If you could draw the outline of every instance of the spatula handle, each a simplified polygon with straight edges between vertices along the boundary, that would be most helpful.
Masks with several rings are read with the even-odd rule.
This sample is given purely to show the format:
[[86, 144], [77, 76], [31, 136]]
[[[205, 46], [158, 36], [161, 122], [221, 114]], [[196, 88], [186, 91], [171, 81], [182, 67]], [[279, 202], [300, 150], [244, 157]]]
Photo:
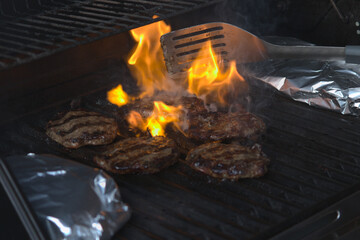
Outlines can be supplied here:
[[268, 56], [269, 58], [278, 59], [300, 59], [323, 60], [344, 60], [348, 63], [355, 63], [360, 64], [360, 46], [354, 45], [350, 45], [345, 47], [335, 47], [313, 46], [282, 46], [270, 44], [266, 44]]
[[[270, 44], [266, 44], [267, 52], [269, 58], [276, 59], [297, 59], [320, 60], [345, 60], [345, 47], [334, 47], [312, 46], [282, 46]], [[350, 57], [351, 60], [355, 59], [355, 57]], [[350, 51], [353, 53], [356, 51]], [[358, 59], [360, 60], [359, 56]]]
[[360, 63], [360, 46], [354, 45], [350, 45], [345, 47], [345, 61], [348, 63]]

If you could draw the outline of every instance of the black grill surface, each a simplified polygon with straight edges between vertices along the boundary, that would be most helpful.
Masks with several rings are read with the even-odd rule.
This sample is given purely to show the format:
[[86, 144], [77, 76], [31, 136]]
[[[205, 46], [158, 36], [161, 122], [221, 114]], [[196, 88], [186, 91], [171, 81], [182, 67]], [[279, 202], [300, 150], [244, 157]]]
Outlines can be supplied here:
[[[234, 182], [214, 180], [193, 170], [181, 163], [175, 165], [155, 175], [127, 175], [121, 176], [113, 175], [119, 184], [124, 201], [131, 205], [133, 212], [131, 220], [115, 235], [113, 239], [165, 239], [266, 239], [306, 218], [355, 191], [359, 189], [360, 177], [360, 120], [352, 116], [343, 116], [339, 114], [313, 108], [291, 101], [268, 90], [260, 92], [256, 89], [252, 89], [253, 100], [252, 111], [263, 117], [267, 124], [267, 130], [263, 142], [263, 150], [271, 160], [269, 171], [265, 176], [257, 179], [247, 179]], [[2, 127], [0, 141], [1, 156], [30, 152], [41, 153], [49, 153], [69, 158], [92, 165], [91, 158], [96, 148], [81, 148], [77, 150], [66, 150], [46, 137], [44, 130], [47, 121], [59, 112], [69, 109], [69, 102], [24, 117]], [[84, 97], [76, 103], [84, 108], [115, 116], [119, 121], [123, 121], [118, 114], [118, 109], [110, 104], [106, 103], [105, 96], [106, 91], [102, 90]]]
[[158, 15], [157, 20], [165, 19], [175, 15], [206, 6], [220, 0], [39, 0], [35, 1], [29, 0], [20, 0], [14, 1], [0, 0], [0, 70], [42, 57], [79, 45], [132, 29], [153, 22], [153, 15]]

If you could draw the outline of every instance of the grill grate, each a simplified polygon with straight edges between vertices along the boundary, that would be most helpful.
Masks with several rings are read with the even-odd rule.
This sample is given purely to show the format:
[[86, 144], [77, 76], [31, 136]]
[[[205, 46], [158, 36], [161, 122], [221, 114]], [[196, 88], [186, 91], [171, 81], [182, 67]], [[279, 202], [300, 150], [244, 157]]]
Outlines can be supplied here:
[[27, 62], [79, 45], [132, 29], [155, 21], [151, 16], [156, 15], [160, 16], [155, 20], [160, 20], [221, 1], [219, 0], [129, 0], [55, 0], [40, 0], [36, 1], [24, 0], [12, 1], [0, 0], [0, 70]]
[[[133, 216], [129, 222], [113, 239], [141, 239], [145, 238], [160, 239], [164, 238], [185, 239], [231, 239], [268, 238], [348, 195], [360, 187], [360, 160], [359, 121], [356, 117], [345, 116], [312, 108], [302, 104], [293, 102], [271, 92], [258, 94], [254, 91], [254, 96], [262, 96], [260, 100], [254, 102], [254, 112], [263, 117], [267, 123], [268, 128], [263, 145], [264, 152], [272, 159], [269, 171], [264, 177], [256, 179], [246, 179], [235, 182], [218, 182], [194, 171], [181, 162], [158, 174], [152, 175], [138, 175], [114, 176], [120, 187], [125, 202], [129, 203], [133, 210]], [[47, 121], [57, 113], [68, 109], [68, 104], [55, 107], [23, 118], [3, 127], [0, 143], [0, 154], [5, 155], [31, 152], [42, 153], [49, 153], [91, 164], [92, 148], [82, 148], [73, 151], [69, 151], [50, 141], [46, 136], [43, 129]], [[104, 90], [102, 90], [83, 97], [81, 107], [117, 116], [118, 109], [106, 103]]]

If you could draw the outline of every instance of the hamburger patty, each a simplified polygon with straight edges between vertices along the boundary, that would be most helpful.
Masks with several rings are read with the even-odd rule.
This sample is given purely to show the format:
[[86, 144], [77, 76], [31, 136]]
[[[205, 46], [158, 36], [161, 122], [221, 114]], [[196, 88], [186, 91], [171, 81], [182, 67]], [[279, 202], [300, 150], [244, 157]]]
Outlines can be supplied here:
[[244, 112], [233, 112], [228, 113], [216, 112], [211, 112], [193, 115], [189, 116], [189, 128], [184, 131], [188, 137], [199, 142], [222, 141], [230, 139], [242, 139], [255, 141], [265, 130], [265, 125], [263, 121], [258, 117], [248, 112], [242, 111]]
[[111, 143], [115, 139], [117, 134], [118, 128], [117, 124], [115, 120], [111, 118], [103, 116], [100, 113], [79, 110], [76, 110], [65, 113], [60, 119], [49, 121], [46, 129], [46, 133], [50, 138], [59, 143], [65, 147], [75, 149], [87, 145], [102, 145]]
[[159, 137], [136, 137], [118, 141], [110, 145], [106, 146], [101, 155], [93, 157], [95, 162], [99, 167], [112, 172], [122, 174], [135, 173], [155, 173], [173, 164], [178, 161], [178, 153], [174, 141], [168, 138], [157, 136]]
[[180, 153], [186, 156], [189, 151], [194, 148], [197, 147], [198, 143], [195, 142], [185, 136], [173, 123], [169, 123], [165, 128], [166, 136], [174, 140], [178, 149]]
[[237, 144], [225, 144], [216, 142], [214, 143], [207, 143], [199, 146], [191, 150], [186, 157], [185, 163], [194, 169], [216, 178], [227, 179], [251, 178], [263, 176], [267, 171], [267, 166], [270, 162], [269, 159], [262, 154], [261, 150], [255, 147], [251, 148], [242, 146]]
[[206, 113], [207, 111], [204, 101], [203, 100], [196, 97], [181, 97], [180, 99], [180, 103], [183, 107], [185, 109], [188, 111], [188, 115]]
[[144, 118], [150, 117], [153, 111], [154, 105], [153, 101], [161, 101], [168, 105], [177, 106], [182, 104], [183, 109], [190, 114], [196, 114], [203, 113], [207, 112], [204, 102], [200, 99], [196, 97], [182, 97], [178, 98], [171, 96], [161, 94], [154, 97], [147, 97], [140, 99], [138, 99], [133, 103], [128, 106], [128, 111], [136, 111]]

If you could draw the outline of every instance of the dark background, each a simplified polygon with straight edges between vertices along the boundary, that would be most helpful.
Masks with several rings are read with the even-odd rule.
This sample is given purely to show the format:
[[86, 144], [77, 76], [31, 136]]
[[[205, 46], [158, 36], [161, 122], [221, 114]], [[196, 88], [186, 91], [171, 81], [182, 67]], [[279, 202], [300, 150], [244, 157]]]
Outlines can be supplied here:
[[337, 13], [330, 0], [229, 0], [213, 8], [204, 9], [200, 12], [189, 13], [186, 19], [192, 18], [192, 21], [184, 21], [184, 18], [172, 22], [173, 29], [183, 27], [184, 25], [191, 26], [191, 23], [205, 23], [211, 21], [222, 21], [234, 24], [245, 29], [258, 36], [282, 36], [293, 37], [320, 45], [339, 46], [360, 44], [360, 35], [356, 33], [360, 28], [355, 23], [360, 20], [360, 0], [334, 0], [344, 19], [343, 21]]
[[[180, 28], [211, 21], [222, 21], [234, 24], [245, 29], [258, 36], [270, 36], [274, 35], [281, 36], [294, 37], [320, 45], [328, 45], [341, 46], [351, 44], [360, 44], [360, 36], [356, 32], [360, 29], [355, 23], [360, 20], [360, 0], [334, 0], [345, 19], [340, 18], [329, 0], [228, 0], [221, 4], [190, 12], [184, 15], [168, 19], [174, 30]], [[2, 218], [0, 218], [0, 239], [12, 239], [4, 236], [10, 236], [14, 239], [26, 239], [26, 234], [8, 200], [2, 188], [0, 188], [0, 206]], [[47, 0], [32, 1], [26, 0], [0, 0], [0, 24], [2, 17], [10, 15], [13, 16], [19, 16], [35, 14], [42, 10], [40, 5], [36, 2], [47, 2]], [[30, 5], [32, 10], [24, 12], [23, 8], [26, 4]], [[42, 104], [49, 104], [60, 99], [54, 99]], [[72, 98], [69, 93], [69, 96], [61, 96], [61, 98]], [[24, 97], [24, 101], [28, 101], [28, 97]], [[20, 100], [15, 101], [20, 105]], [[11, 106], [16, 113], [15, 108]], [[74, 78], [73, 74], [70, 78]], [[89, 90], [84, 88], [85, 91]]]
[[[274, 35], [291, 36], [295, 37], [318, 44], [327, 45], [336, 45], [359, 44], [360, 36], [356, 33], [360, 28], [354, 24], [360, 20], [360, 0], [333, 0], [344, 17], [344, 21], [340, 18], [332, 5], [330, 0], [224, 0], [221, 4], [188, 14], [182, 21], [185, 25], [191, 22], [195, 23], [219, 20], [235, 24], [248, 30], [257, 35]], [[15, 0], [11, 1], [5, 0], [0, 0], [0, 21], [7, 16], [20, 16], [36, 14], [44, 10], [45, 6], [54, 5], [61, 6], [62, 2], [68, 5], [69, 1], [79, 5], [86, 0]], [[193, 19], [195, 21], [189, 21], [189, 17]]]
[[320, 45], [333, 45], [342, 46], [351, 44], [355, 45], [360, 43], [360, 35], [356, 34], [359, 27], [355, 24], [360, 18], [360, 0], [342, 0], [334, 1], [344, 17], [343, 21], [337, 13], [330, 0], [258, 0], [246, 0], [242, 1], [229, 1], [227, 8], [232, 10], [227, 16], [223, 16], [224, 20], [234, 18], [234, 22], [254, 33], [260, 35], [270, 35], [291, 36]]

